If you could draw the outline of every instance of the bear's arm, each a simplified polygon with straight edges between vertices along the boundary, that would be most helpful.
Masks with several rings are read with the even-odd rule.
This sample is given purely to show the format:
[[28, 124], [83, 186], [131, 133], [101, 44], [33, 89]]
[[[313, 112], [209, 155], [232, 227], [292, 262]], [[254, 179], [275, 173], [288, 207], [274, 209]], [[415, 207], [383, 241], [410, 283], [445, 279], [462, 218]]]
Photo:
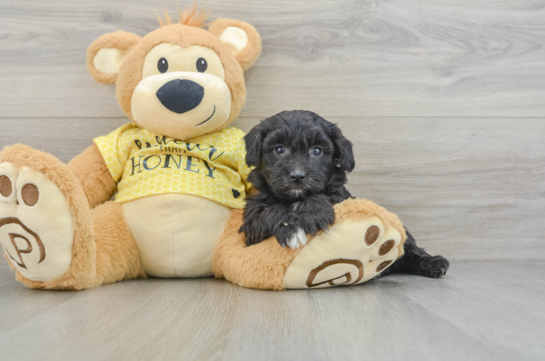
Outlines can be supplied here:
[[80, 154], [71, 160], [68, 165], [70, 169], [80, 182], [84, 191], [91, 209], [110, 199], [115, 192], [117, 187], [116, 183], [109, 171], [105, 162], [97, 146], [93, 144]]

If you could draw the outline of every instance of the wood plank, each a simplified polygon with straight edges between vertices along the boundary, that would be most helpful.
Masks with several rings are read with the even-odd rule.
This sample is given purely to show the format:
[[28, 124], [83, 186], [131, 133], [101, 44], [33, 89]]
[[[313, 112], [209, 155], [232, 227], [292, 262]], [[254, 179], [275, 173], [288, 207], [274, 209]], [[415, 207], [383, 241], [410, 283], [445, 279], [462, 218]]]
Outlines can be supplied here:
[[122, 125], [130, 121], [126, 118], [18, 118], [14, 119], [0, 119], [0, 150], [7, 146], [19, 143], [28, 145], [36, 149], [48, 152], [54, 155], [64, 162], [67, 162], [91, 145], [93, 139], [99, 136], [106, 135]]
[[545, 166], [545, 148], [541, 139], [545, 125], [541, 119], [446, 119], [341, 120], [340, 125], [355, 143], [357, 167], [349, 179], [349, 188], [355, 196], [368, 198], [396, 213], [417, 239], [431, 254], [446, 254], [450, 259], [467, 260], [492, 259], [545, 259], [542, 222], [545, 217], [545, 198], [543, 198]]
[[[483, 2], [451, 0], [407, 1], [276, 1], [210, 1], [214, 9], [211, 19], [222, 16], [236, 18], [254, 24], [263, 36], [263, 56], [247, 75], [248, 99], [241, 117], [264, 117], [285, 109], [310, 109], [327, 116], [511, 116], [545, 116], [545, 68], [542, 63], [545, 56], [545, 7], [533, 0]], [[85, 69], [85, 49], [94, 39], [107, 32], [124, 30], [143, 35], [157, 27], [154, 9], [163, 5], [145, 0], [124, 1], [120, 0], [59, 0], [44, 2], [24, 0], [5, 0], [0, 3], [0, 108], [2, 117], [120, 117], [122, 113], [115, 100], [113, 87], [95, 84]], [[165, 6], [174, 14], [176, 6], [172, 3]]]
[[543, 288], [534, 286], [545, 277], [543, 261], [474, 262], [454, 263], [448, 276], [440, 280], [406, 275], [389, 276], [358, 286], [322, 290], [274, 292], [244, 289], [222, 280], [207, 279], [177, 280], [152, 279], [128, 281], [79, 292], [32, 291], [15, 282], [3, 258], [0, 262], [0, 286], [10, 287], [9, 292], [0, 293], [0, 348], [5, 359], [32, 360], [72, 359], [85, 360], [130, 358], [135, 359], [188, 359], [233, 360], [248, 359], [271, 360], [347, 360], [376, 359], [384, 360], [415, 359], [445, 360], [478, 359], [510, 360], [515, 359], [540, 359], [545, 357], [545, 314], [542, 306]]
[[407, 283], [407, 276], [400, 279], [397, 290], [406, 295], [430, 312], [449, 322], [477, 340], [492, 347], [506, 356], [511, 353], [510, 359], [540, 359], [544, 357], [545, 345], [545, 311], [543, 304], [545, 292], [542, 286], [545, 273], [542, 262], [523, 261], [525, 262], [507, 262], [497, 263], [493, 262], [479, 263], [455, 264], [451, 270], [451, 277], [455, 277], [455, 282], [439, 283], [437, 288], [431, 286], [423, 278], [413, 278]]
[[[354, 142], [357, 165], [350, 177], [348, 186], [354, 196], [368, 198], [396, 213], [418, 240], [430, 253], [442, 254], [453, 260], [506, 259], [545, 259], [542, 222], [545, 217], [544, 181], [545, 169], [545, 150], [542, 139], [545, 129], [545, 123], [541, 119], [501, 118], [491, 119], [435, 118], [431, 119], [399, 118], [376, 119], [368, 118], [329, 118], [339, 124], [344, 133]], [[108, 133], [126, 121], [120, 118], [102, 119], [83, 118], [79, 119], [1, 119], [0, 148], [18, 141], [49, 152], [66, 162], [90, 145], [93, 137]], [[240, 118], [233, 125], [247, 131], [260, 120], [254, 118]]]

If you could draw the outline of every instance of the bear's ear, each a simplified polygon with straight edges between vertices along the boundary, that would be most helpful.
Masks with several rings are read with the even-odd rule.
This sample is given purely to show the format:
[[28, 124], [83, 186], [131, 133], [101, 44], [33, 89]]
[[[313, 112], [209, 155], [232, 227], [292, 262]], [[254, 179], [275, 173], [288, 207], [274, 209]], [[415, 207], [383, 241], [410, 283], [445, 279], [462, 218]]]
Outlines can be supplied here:
[[209, 30], [211, 33], [219, 37], [220, 41], [227, 45], [235, 55], [243, 70], [248, 70], [255, 62], [259, 56], [261, 51], [261, 39], [259, 34], [255, 28], [251, 25], [241, 21], [225, 19], [217, 19], [211, 23]]
[[87, 67], [89, 72], [97, 82], [104, 84], [111, 84], [115, 83], [123, 60], [126, 55], [141, 39], [139, 36], [128, 32], [118, 31], [119, 32], [110, 33], [103, 35], [93, 42], [87, 50]]

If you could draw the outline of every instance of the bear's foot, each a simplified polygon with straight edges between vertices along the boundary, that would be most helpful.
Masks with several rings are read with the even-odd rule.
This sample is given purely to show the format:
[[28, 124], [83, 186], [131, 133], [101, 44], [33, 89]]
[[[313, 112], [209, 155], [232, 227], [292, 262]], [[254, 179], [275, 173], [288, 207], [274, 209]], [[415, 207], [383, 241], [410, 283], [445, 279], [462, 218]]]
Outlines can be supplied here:
[[24, 166], [17, 168], [9, 162], [0, 163], [0, 242], [10, 263], [27, 279], [40, 282], [50, 281], [63, 275], [69, 268], [72, 258], [72, 251], [74, 228], [71, 215], [67, 201], [57, 186], [42, 174]]
[[372, 279], [390, 266], [400, 256], [403, 249], [402, 244], [406, 237], [401, 224], [395, 215], [388, 213], [385, 209], [365, 200], [348, 200], [336, 206], [336, 224], [325, 233], [320, 234], [299, 251], [287, 269], [282, 283], [286, 289], [300, 289], [321, 288], [342, 285], [355, 285]]
[[26, 146], [17, 145], [4, 149], [0, 154], [0, 240], [5, 256], [12, 268], [16, 270], [17, 280], [32, 288], [78, 289], [90, 287], [95, 277], [95, 249], [90, 210], [85, 196], [78, 182], [66, 166], [49, 154], [43, 153]]

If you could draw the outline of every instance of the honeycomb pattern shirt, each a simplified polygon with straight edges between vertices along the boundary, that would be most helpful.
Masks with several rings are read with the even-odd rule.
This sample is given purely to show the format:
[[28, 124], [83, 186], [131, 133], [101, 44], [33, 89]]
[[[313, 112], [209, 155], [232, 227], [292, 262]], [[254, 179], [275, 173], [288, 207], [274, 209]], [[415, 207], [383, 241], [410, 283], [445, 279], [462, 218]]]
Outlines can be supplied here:
[[251, 184], [247, 182], [247, 177], [251, 169], [246, 166], [245, 155], [244, 132], [237, 128], [229, 127], [215, 133], [200, 136], [185, 141], [181, 141], [159, 135], [130, 123], [122, 126], [108, 135], [96, 138], [94, 142], [100, 151], [113, 178], [118, 184], [118, 192], [114, 200], [121, 203], [153, 195], [179, 193], [204, 197], [229, 207], [240, 209], [244, 208], [246, 191], [250, 189]]

